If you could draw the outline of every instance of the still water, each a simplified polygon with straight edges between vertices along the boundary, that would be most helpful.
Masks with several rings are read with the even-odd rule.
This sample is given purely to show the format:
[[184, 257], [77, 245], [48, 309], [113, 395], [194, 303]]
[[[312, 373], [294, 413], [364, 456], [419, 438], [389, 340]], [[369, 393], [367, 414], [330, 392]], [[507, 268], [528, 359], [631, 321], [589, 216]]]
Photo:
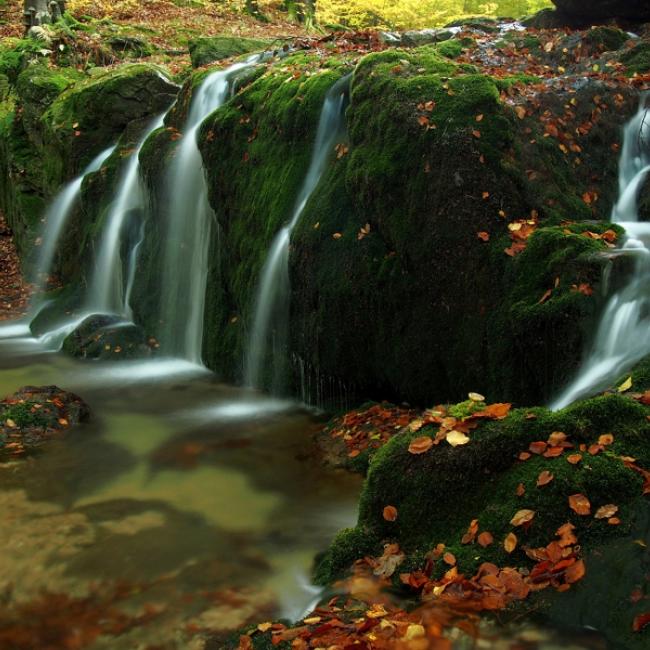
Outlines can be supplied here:
[[43, 592], [79, 597], [111, 591], [117, 583], [127, 585], [130, 596], [120, 599], [118, 607], [132, 615], [154, 610], [157, 616], [117, 637], [99, 637], [92, 648], [188, 647], [196, 631], [218, 631], [276, 617], [298, 618], [319, 594], [308, 582], [313, 560], [339, 529], [355, 523], [360, 478], [324, 467], [314, 453], [313, 436], [319, 426], [319, 416], [291, 402], [282, 402], [220, 384], [214, 376], [191, 364], [173, 361], [105, 363], [74, 361], [58, 353], [25, 354], [18, 342], [4, 341], [0, 343], [0, 394], [8, 395], [24, 385], [55, 384], [80, 395], [90, 406], [93, 419], [29, 458], [0, 462], [0, 592], [11, 605], [32, 601]]

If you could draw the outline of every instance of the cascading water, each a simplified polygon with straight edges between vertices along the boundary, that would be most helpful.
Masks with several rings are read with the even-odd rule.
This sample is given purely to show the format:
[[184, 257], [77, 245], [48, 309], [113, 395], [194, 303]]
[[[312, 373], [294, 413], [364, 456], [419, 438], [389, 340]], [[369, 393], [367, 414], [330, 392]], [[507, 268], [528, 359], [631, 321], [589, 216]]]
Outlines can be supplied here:
[[143, 209], [144, 203], [143, 191], [140, 176], [139, 153], [150, 134], [164, 124], [164, 115], [160, 115], [150, 124], [135, 150], [131, 155], [119, 185], [118, 192], [107, 217], [86, 301], [87, 310], [102, 313], [115, 313], [127, 318], [131, 318], [131, 311], [127, 301], [127, 293], [123, 276], [123, 264], [121, 254], [121, 240], [120, 236], [128, 214], [137, 209]]
[[39, 312], [43, 304], [43, 292], [46, 288], [48, 279], [52, 273], [54, 258], [60, 238], [80, 196], [83, 181], [86, 176], [99, 170], [115, 149], [115, 145], [97, 155], [84, 170], [82, 174], [69, 183], [60, 191], [46, 211], [44, 218], [44, 225], [39, 238], [40, 245], [36, 246], [29, 275], [31, 284], [34, 286], [35, 292], [30, 304], [28, 313], [22, 318], [7, 325], [0, 326], [0, 338], [24, 337], [30, 335], [30, 323]]
[[350, 80], [346, 77], [337, 82], [327, 94], [321, 114], [310, 166], [301, 190], [291, 219], [276, 235], [262, 270], [256, 298], [252, 332], [248, 344], [245, 372], [246, 385], [253, 388], [261, 387], [263, 373], [269, 356], [273, 359], [273, 384], [277, 389], [281, 380], [282, 356], [286, 356], [286, 346], [288, 335], [288, 320], [290, 285], [289, 278], [289, 251], [290, 237], [325, 170], [338, 138], [344, 133], [345, 125], [344, 119]]
[[620, 252], [634, 256], [634, 268], [628, 282], [610, 298], [600, 321], [593, 347], [578, 376], [550, 407], [558, 410], [583, 397], [606, 388], [619, 376], [650, 352], [650, 222], [639, 222], [638, 205], [639, 193], [650, 171], [650, 95], [643, 95], [639, 110], [625, 128], [619, 171], [619, 199], [613, 209], [612, 220], [624, 228], [627, 233]]
[[101, 153], [89, 164], [82, 174], [64, 187], [55, 198], [45, 214], [43, 231], [40, 237], [41, 243], [37, 248], [37, 253], [32, 274], [32, 281], [40, 290], [44, 287], [51, 272], [56, 249], [61, 235], [74, 206], [80, 197], [83, 180], [86, 176], [99, 170], [103, 164], [114, 151], [116, 146], [112, 146]]
[[169, 185], [173, 190], [169, 214], [161, 296], [161, 318], [163, 325], [160, 337], [161, 347], [166, 353], [200, 364], [201, 360], [205, 295], [207, 284], [209, 246], [214, 215], [208, 203], [208, 190], [201, 156], [196, 139], [199, 128], [208, 115], [223, 105], [231, 95], [232, 84], [239, 74], [261, 60], [261, 55], [255, 55], [222, 71], [211, 74], [203, 83], [192, 103], [181, 143], [169, 170]]

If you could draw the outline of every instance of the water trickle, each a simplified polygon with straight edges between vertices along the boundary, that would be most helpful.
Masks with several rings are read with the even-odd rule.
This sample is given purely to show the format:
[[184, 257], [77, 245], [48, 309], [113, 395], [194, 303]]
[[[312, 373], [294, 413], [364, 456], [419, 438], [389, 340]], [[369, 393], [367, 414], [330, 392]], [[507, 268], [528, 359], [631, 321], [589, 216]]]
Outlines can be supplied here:
[[245, 382], [250, 387], [257, 388], [261, 387], [266, 364], [271, 360], [273, 371], [273, 386], [276, 391], [281, 387], [282, 371], [286, 358], [290, 285], [289, 278], [289, 251], [290, 237], [325, 170], [338, 138], [342, 137], [345, 127], [344, 117], [350, 80], [346, 77], [335, 84], [327, 94], [321, 114], [310, 166], [290, 220], [278, 233], [272, 243], [260, 277], [256, 299], [252, 332], [248, 343], [245, 372]]
[[592, 348], [577, 377], [551, 405], [552, 409], [560, 409], [583, 397], [607, 388], [614, 380], [650, 352], [650, 223], [639, 222], [638, 207], [639, 193], [650, 170], [650, 96], [642, 96], [639, 110], [625, 127], [624, 140], [619, 168], [619, 198], [612, 211], [612, 220], [625, 228], [626, 234], [622, 247], [616, 252], [634, 257], [634, 269], [627, 283], [611, 296], [601, 318]]
[[132, 312], [125, 299], [126, 293], [121, 252], [121, 240], [120, 236], [128, 215], [134, 210], [144, 208], [143, 191], [140, 176], [139, 154], [147, 138], [157, 129], [163, 125], [165, 115], [159, 115], [149, 126], [129, 159], [118, 187], [117, 195], [107, 215], [93, 274], [86, 301], [87, 309], [98, 313], [115, 313], [130, 318]]
[[80, 196], [83, 181], [86, 176], [99, 170], [103, 164], [114, 151], [116, 146], [112, 146], [101, 153], [88, 165], [81, 175], [66, 185], [55, 198], [47, 210], [44, 219], [44, 227], [40, 236], [41, 244], [36, 249], [36, 256], [32, 273], [32, 282], [40, 291], [44, 288], [51, 273], [55, 254], [61, 235], [76, 203]]
[[201, 364], [204, 309], [208, 270], [208, 258], [214, 215], [209, 205], [208, 191], [203, 164], [196, 138], [202, 122], [213, 112], [224, 104], [231, 95], [233, 82], [243, 71], [260, 61], [261, 55], [255, 55], [222, 71], [211, 74], [203, 83], [192, 103], [179, 148], [168, 172], [169, 186], [174, 189], [170, 204], [161, 293], [161, 318], [163, 325], [160, 337], [161, 346], [166, 353]]

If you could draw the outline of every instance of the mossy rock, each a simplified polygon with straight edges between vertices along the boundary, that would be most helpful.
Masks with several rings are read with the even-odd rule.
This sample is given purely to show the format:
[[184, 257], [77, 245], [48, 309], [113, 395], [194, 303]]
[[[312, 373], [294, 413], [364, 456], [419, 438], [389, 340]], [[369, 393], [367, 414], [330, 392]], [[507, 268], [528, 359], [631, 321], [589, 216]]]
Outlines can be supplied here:
[[621, 62], [624, 63], [629, 74], [642, 74], [650, 72], [650, 43], [644, 41], [638, 43], [621, 57]]
[[[488, 422], [471, 432], [468, 445], [453, 448], [445, 442], [421, 455], [408, 453], [409, 444], [415, 437], [436, 433], [425, 428], [413, 434], [406, 429], [394, 437], [373, 457], [362, 494], [357, 527], [340, 532], [316, 567], [316, 580], [327, 585], [343, 574], [354, 560], [369, 555], [381, 555], [382, 544], [397, 541], [407, 557], [400, 571], [422, 568], [425, 554], [442, 542], [457, 559], [459, 572], [472, 576], [479, 565], [486, 561], [502, 566], [526, 566], [528, 561], [522, 548], [546, 546], [555, 536], [555, 532], [563, 523], [572, 522], [584, 555], [597, 558], [599, 550], [613, 546], [640, 530], [648, 530], [647, 502], [642, 497], [643, 479], [621, 461], [621, 456], [632, 455], [643, 468], [650, 464], [650, 425], [647, 417], [649, 410], [631, 399], [620, 395], [607, 395], [578, 403], [558, 413], [541, 408], [514, 410], [505, 420]], [[575, 448], [554, 459], [535, 454], [525, 462], [517, 458], [532, 442], [546, 441], [552, 432], [564, 431]], [[590, 445], [606, 433], [613, 433], [614, 443], [596, 455], [581, 451], [582, 460], [576, 465], [567, 462], [567, 456], [576, 452], [580, 444]], [[492, 533], [495, 542], [484, 549], [476, 544], [461, 544], [461, 540], [473, 519], [478, 519], [480, 530]], [[598, 508], [607, 504], [617, 504], [622, 525], [614, 526], [592, 517]], [[581, 493], [591, 502], [592, 516], [580, 516], [569, 507], [568, 496]], [[526, 529], [512, 526], [510, 521], [521, 508], [535, 511], [534, 519]], [[511, 555], [505, 551], [502, 540], [513, 531], [520, 544]], [[397, 508], [397, 520], [385, 521], [383, 511], [388, 504]], [[536, 484], [542, 470], [553, 474], [552, 481], [540, 488]], [[436, 569], [437, 574], [446, 570], [441, 566]], [[627, 622], [631, 630], [631, 616]]]
[[43, 118], [47, 125], [48, 143], [60, 160], [65, 161], [59, 176], [68, 177], [79, 172], [98, 152], [116, 142], [128, 123], [165, 111], [175, 99], [178, 88], [168, 80], [160, 68], [145, 64], [127, 64], [111, 70], [102, 71], [68, 90], [58, 97], [46, 112]]
[[64, 340], [62, 350], [73, 357], [96, 360], [103, 359], [137, 358], [150, 356], [152, 350], [147, 344], [147, 339], [142, 328], [134, 324], [125, 322], [118, 317], [105, 315], [95, 315], [87, 318]]
[[205, 37], [194, 39], [189, 42], [189, 48], [192, 65], [194, 68], [200, 67], [232, 57], [254, 52], [265, 50], [269, 45], [271, 41], [267, 40], [228, 36], [217, 36], [215, 37]]

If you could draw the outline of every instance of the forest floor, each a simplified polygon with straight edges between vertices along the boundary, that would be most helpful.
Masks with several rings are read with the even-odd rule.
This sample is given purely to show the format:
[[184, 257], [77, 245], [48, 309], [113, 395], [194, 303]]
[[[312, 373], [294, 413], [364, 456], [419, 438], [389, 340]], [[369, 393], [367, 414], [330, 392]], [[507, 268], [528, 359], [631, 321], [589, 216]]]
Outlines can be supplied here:
[[24, 279], [21, 272], [21, 266], [13, 240], [12, 234], [3, 217], [0, 213], [0, 321], [15, 319], [25, 314], [31, 292], [30, 286]]
[[[164, 63], [174, 72], [190, 62], [186, 46], [192, 38], [218, 35], [285, 40], [308, 35], [301, 25], [287, 21], [284, 14], [267, 14], [268, 22], [263, 22], [241, 12], [236, 12], [220, 3], [213, 3], [203, 6], [180, 6], [165, 0], [145, 0], [136, 4], [131, 2], [115, 2], [110, 10], [89, 6], [69, 13], [89, 27], [88, 37], [95, 36], [94, 31], [101, 36], [109, 36], [125, 32], [130, 36], [142, 38], [156, 48], [158, 54], [152, 57], [154, 61]], [[7, 0], [5, 4], [0, 3], [0, 38], [23, 36], [22, 15], [22, 0]]]

